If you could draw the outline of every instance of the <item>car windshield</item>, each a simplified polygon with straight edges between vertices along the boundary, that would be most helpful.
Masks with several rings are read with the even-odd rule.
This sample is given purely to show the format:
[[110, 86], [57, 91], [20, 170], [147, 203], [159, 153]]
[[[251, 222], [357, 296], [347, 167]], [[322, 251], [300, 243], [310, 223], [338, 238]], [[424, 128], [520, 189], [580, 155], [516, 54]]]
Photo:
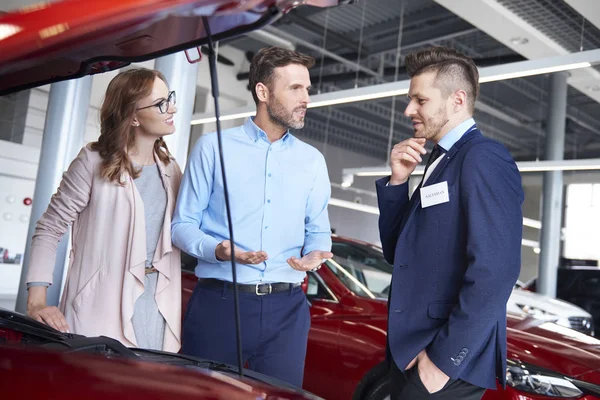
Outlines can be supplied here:
[[327, 260], [326, 264], [331, 271], [335, 273], [343, 284], [354, 293], [362, 297], [387, 299], [391, 280], [393, 267], [385, 261], [382, 251], [377, 247], [371, 245], [348, 242], [334, 241], [332, 245], [332, 251], [335, 255], [331, 260]]

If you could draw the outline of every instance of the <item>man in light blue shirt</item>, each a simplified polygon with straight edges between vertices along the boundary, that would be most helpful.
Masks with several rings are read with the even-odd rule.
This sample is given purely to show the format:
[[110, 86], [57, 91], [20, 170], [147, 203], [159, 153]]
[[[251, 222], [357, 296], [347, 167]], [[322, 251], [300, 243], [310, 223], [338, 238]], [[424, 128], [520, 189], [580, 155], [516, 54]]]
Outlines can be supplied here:
[[[257, 53], [250, 66], [250, 84], [257, 107], [256, 117], [248, 119], [242, 126], [222, 132], [225, 167], [235, 242], [235, 252], [240, 303], [243, 359], [255, 370], [301, 387], [310, 317], [306, 298], [300, 286], [308, 271], [319, 267], [323, 259], [331, 257], [331, 234], [327, 208], [330, 195], [330, 183], [324, 158], [318, 150], [294, 137], [288, 129], [302, 129], [309, 99], [310, 79], [308, 70], [314, 63], [314, 58], [284, 49], [268, 48]], [[184, 353], [227, 363], [236, 364], [236, 350], [231, 267], [231, 249], [216, 132], [202, 135], [192, 150], [181, 186], [172, 224], [173, 244], [199, 259], [195, 272], [200, 280], [190, 301], [184, 322], [182, 338]]]

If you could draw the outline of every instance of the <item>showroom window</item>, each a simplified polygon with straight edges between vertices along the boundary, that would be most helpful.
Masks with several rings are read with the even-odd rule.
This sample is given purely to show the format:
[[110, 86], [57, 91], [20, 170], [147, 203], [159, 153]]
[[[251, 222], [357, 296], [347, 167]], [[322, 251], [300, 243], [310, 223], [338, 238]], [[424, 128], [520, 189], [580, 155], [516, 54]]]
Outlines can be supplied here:
[[569, 184], [567, 188], [566, 196], [564, 240], [564, 257], [569, 259], [590, 260], [600, 260], [600, 248], [597, 244], [597, 238], [600, 237], [600, 184]]

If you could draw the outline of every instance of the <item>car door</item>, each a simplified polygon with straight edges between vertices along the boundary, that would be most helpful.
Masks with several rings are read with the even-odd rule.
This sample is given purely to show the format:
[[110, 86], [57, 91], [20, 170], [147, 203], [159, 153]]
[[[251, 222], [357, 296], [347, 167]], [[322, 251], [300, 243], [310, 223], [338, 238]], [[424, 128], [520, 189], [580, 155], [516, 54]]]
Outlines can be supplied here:
[[306, 294], [310, 306], [311, 326], [309, 333], [303, 388], [320, 396], [327, 399], [336, 399], [339, 375], [336, 373], [339, 363], [338, 335], [340, 326], [341, 305], [335, 295], [326, 285], [319, 275], [313, 272], [308, 272]]

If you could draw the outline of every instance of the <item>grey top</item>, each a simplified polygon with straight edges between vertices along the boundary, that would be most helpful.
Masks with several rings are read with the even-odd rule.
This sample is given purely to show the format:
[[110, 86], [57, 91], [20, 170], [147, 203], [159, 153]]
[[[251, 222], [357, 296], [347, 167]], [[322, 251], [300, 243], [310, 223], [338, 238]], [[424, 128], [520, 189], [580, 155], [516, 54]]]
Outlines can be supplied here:
[[146, 230], [146, 242], [147, 254], [146, 267], [152, 266], [154, 255], [162, 229], [166, 211], [167, 199], [167, 194], [162, 182], [160, 175], [160, 171], [156, 164], [141, 167], [134, 164], [137, 169], [141, 168], [141, 173], [139, 177], [134, 180], [136, 186], [144, 204], [144, 211]]

